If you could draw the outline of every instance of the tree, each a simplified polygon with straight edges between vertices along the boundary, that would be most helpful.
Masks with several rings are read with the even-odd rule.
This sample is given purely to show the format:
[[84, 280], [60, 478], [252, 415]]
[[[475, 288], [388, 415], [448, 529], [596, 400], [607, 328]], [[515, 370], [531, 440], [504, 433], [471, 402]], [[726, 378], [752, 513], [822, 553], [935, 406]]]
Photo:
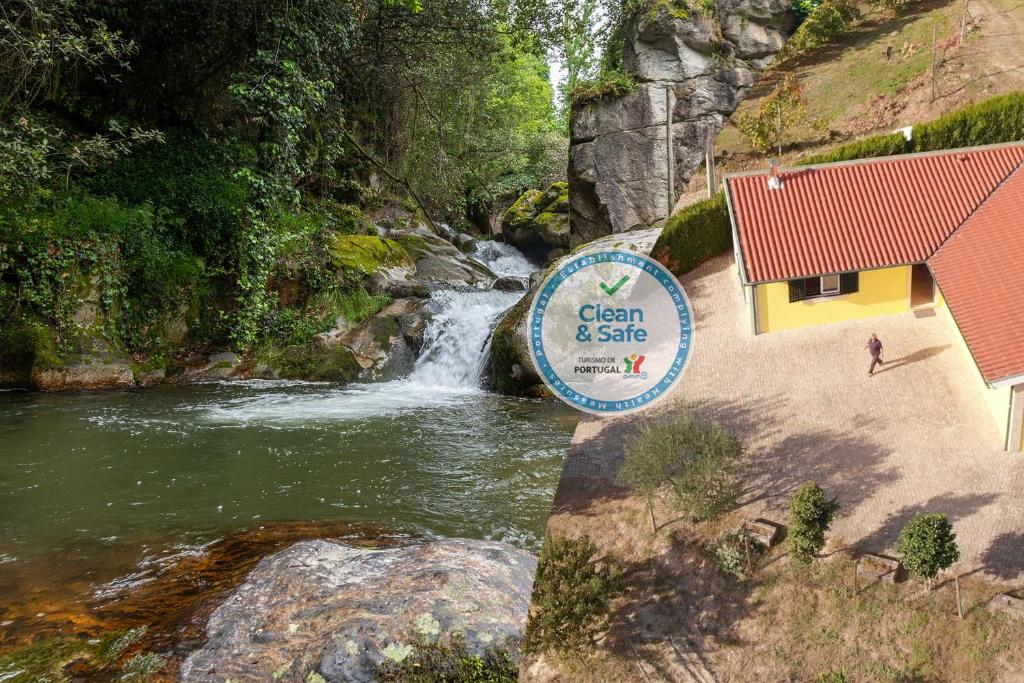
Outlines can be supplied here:
[[762, 102], [755, 113], [736, 116], [736, 127], [752, 148], [761, 153], [768, 153], [774, 149], [779, 148], [788, 140], [790, 131], [799, 124], [808, 122], [803, 87], [793, 74], [785, 74], [777, 86]]
[[959, 552], [956, 540], [956, 535], [947, 516], [941, 513], [917, 514], [901, 531], [898, 544], [898, 552], [904, 565], [912, 575], [925, 580], [930, 590], [939, 572], [948, 568], [959, 559]]
[[809, 483], [800, 487], [793, 496], [789, 508], [789, 519], [788, 540], [791, 557], [799, 564], [807, 566], [824, 546], [826, 533], [839, 506], [836, 500], [826, 498], [824, 491], [815, 483]]
[[646, 424], [635, 439], [626, 445], [626, 456], [618, 478], [621, 484], [634, 488], [646, 498], [653, 527], [658, 530], [653, 510], [653, 498], [666, 484], [673, 489], [678, 506], [695, 520], [702, 521], [712, 518], [733, 506], [739, 494], [738, 466], [744, 454], [743, 443], [713, 421], [701, 421], [688, 406], [679, 415]]
[[559, 652], [575, 652], [592, 647], [595, 639], [607, 626], [610, 601], [622, 592], [621, 572], [604, 561], [596, 559], [597, 549], [587, 535], [577, 539], [549, 536], [541, 551], [535, 578], [531, 610], [523, 641], [524, 652], [541, 653], [552, 649]]

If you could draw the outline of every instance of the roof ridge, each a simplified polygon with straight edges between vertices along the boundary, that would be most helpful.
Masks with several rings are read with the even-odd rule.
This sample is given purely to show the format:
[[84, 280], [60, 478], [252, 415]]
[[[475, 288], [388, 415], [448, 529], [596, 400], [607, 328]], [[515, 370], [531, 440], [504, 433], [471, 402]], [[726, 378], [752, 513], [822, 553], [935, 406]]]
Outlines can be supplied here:
[[[965, 147], [958, 147], [936, 150], [860, 158], [803, 165], [794, 165], [782, 166], [778, 169], [780, 173], [793, 173], [811, 169], [824, 169], [864, 165], [875, 163], [897, 162], [936, 156], [981, 152], [1014, 147], [1024, 147], [1024, 140], [1012, 141]], [[771, 169], [754, 169], [725, 174], [722, 181], [734, 178], [755, 176], [768, 174]]]
[[925, 259], [926, 263], [949, 243], [955, 235], [958, 235], [968, 222], [1013, 178], [1024, 169], [1024, 161], [1021, 161], [997, 184], [992, 189], [950, 233], [929, 253]]

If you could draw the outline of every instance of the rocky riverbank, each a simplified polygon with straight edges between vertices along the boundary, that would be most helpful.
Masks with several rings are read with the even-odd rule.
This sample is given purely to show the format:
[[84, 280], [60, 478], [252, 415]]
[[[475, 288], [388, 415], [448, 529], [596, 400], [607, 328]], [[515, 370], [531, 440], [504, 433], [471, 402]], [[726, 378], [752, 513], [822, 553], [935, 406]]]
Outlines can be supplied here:
[[536, 565], [534, 556], [503, 543], [452, 539], [387, 550], [359, 549], [324, 540], [304, 541], [261, 561], [235, 593], [213, 613], [206, 626], [206, 644], [188, 657], [182, 668], [182, 681], [271, 680], [366, 682], [376, 680], [377, 669], [386, 661], [400, 662], [420, 644], [440, 642], [455, 636], [463, 638], [470, 653], [479, 655], [489, 648], [499, 648], [517, 658]]

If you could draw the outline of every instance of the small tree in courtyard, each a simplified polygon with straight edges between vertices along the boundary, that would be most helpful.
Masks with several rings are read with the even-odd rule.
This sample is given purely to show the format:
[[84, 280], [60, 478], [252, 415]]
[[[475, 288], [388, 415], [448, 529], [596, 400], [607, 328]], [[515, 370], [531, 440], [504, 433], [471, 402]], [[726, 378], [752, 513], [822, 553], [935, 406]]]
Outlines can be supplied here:
[[898, 546], [898, 550], [901, 560], [910, 574], [926, 581], [929, 589], [933, 587], [934, 580], [940, 571], [947, 569], [960, 558], [956, 539], [956, 535], [947, 516], [941, 513], [916, 515], [901, 531]]
[[807, 566], [824, 546], [826, 533], [839, 506], [836, 500], [827, 498], [822, 488], [817, 484], [812, 482], [802, 486], [797, 490], [790, 503], [789, 514], [788, 542], [791, 556], [798, 564]]
[[618, 477], [619, 482], [641, 493], [647, 500], [653, 527], [658, 530], [653, 510], [653, 498], [664, 486], [671, 486], [681, 509], [697, 521], [710, 519], [735, 506], [740, 490], [738, 468], [744, 452], [742, 442], [715, 422], [699, 420], [686, 406], [680, 413], [645, 425], [637, 437], [626, 445], [624, 462]]
[[595, 638], [607, 628], [610, 601], [622, 592], [621, 572], [607, 562], [596, 559], [597, 548], [587, 536], [576, 539], [557, 537], [547, 537], [539, 558], [530, 613], [523, 641], [523, 652], [540, 653], [553, 649], [558, 652], [576, 652], [592, 648]]

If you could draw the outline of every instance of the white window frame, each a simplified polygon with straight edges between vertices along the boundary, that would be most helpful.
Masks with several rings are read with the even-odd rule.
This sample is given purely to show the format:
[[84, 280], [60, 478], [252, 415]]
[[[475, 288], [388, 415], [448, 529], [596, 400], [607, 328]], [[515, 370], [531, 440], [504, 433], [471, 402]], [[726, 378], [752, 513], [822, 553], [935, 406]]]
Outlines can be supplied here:
[[[834, 296], [840, 294], [842, 285], [840, 274], [828, 274], [820, 277], [820, 292], [819, 296]], [[835, 278], [835, 285], [834, 289], [826, 289], [825, 284], [825, 277], [830, 277]]]

